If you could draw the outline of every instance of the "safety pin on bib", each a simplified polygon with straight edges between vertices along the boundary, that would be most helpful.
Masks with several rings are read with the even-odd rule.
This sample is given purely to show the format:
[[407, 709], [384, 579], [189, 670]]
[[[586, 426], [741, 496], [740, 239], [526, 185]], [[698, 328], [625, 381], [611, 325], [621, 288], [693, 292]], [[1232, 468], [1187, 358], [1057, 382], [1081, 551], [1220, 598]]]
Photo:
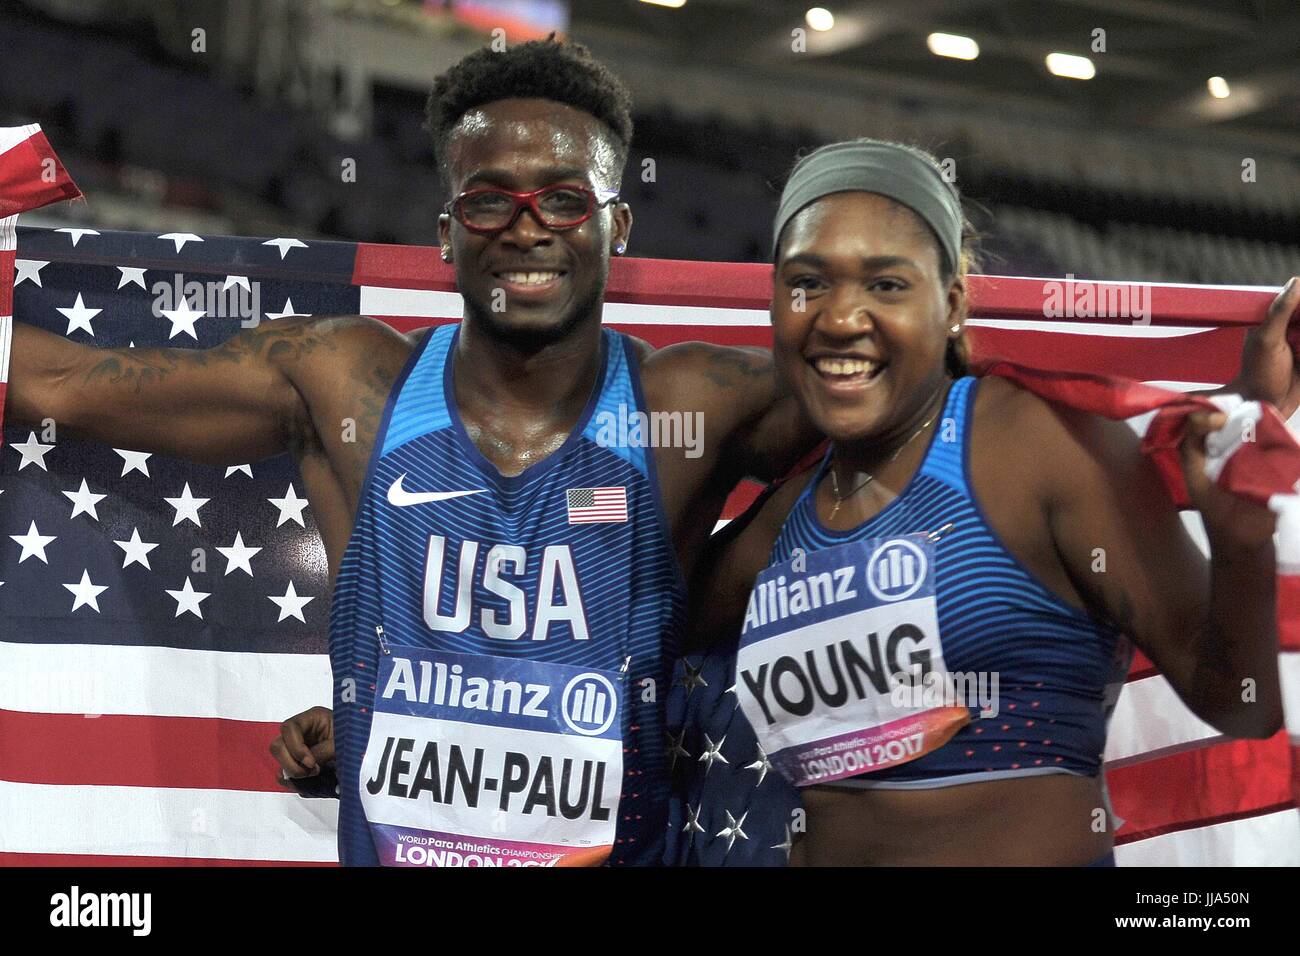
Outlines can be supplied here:
[[389, 646], [385, 639], [383, 626], [377, 624], [375, 628], [379, 645], [382, 651], [386, 655], [390, 655], [391, 653]]
[[955, 527], [954, 523], [951, 522], [944, 525], [935, 531], [927, 534], [927, 540], [932, 541], [936, 541], [945, 533]]

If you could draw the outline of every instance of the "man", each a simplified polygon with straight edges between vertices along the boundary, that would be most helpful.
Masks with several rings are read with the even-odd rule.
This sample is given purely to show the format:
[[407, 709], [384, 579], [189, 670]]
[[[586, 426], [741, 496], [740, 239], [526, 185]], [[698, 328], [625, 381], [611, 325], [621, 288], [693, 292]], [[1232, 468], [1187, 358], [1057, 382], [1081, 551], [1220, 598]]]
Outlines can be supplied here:
[[[625, 251], [633, 217], [616, 195], [631, 133], [628, 95], [617, 79], [578, 46], [547, 41], [472, 54], [440, 77], [430, 102], [429, 123], [452, 201], [440, 221], [443, 258], [455, 263], [466, 314], [462, 325], [404, 336], [366, 317], [289, 318], [251, 328], [212, 350], [92, 349], [21, 324], [15, 330], [7, 414], [19, 425], [51, 417], [70, 435], [212, 464], [237, 464], [291, 450], [297, 460], [323, 536], [334, 591], [330, 633], [341, 786], [340, 851], [344, 863], [426, 863], [444, 843], [480, 847], [492, 836], [491, 862], [660, 862], [665, 829], [667, 766], [662, 708], [688, 577], [730, 490], [746, 473], [768, 478], [783, 471], [803, 445], [792, 408], [776, 405], [768, 354], [694, 343], [659, 350], [601, 329], [601, 309], [610, 255]], [[704, 425], [699, 448], [605, 447], [597, 413], [672, 412]], [[446, 814], [425, 821], [431, 791]], [[346, 418], [356, 421], [356, 442], [342, 440]]]

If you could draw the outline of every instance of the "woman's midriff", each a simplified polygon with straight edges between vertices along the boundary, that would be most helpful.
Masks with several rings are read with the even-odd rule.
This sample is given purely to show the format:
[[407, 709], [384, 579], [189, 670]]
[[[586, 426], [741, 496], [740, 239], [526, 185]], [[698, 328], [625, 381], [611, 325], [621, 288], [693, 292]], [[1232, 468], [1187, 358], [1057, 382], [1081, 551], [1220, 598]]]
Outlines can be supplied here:
[[1105, 855], [1112, 848], [1112, 836], [1104, 807], [1100, 779], [1067, 774], [1052, 774], [920, 790], [852, 789], [817, 786], [802, 790], [807, 832], [791, 849], [791, 866], [942, 866], [1083, 866]]

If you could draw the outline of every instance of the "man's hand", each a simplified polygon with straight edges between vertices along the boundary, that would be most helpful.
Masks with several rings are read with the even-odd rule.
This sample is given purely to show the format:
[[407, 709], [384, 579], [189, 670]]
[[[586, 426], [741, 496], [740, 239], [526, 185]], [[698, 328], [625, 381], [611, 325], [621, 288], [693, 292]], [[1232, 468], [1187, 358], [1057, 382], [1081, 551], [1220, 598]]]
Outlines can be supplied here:
[[1290, 418], [1300, 405], [1300, 363], [1296, 357], [1296, 349], [1300, 342], [1300, 324], [1288, 335], [1290, 323], [1295, 319], [1300, 319], [1300, 278], [1293, 277], [1271, 304], [1264, 321], [1248, 331], [1243, 348], [1241, 370], [1225, 391], [1235, 392], [1250, 400], [1268, 401], [1278, 409], [1284, 420]]
[[295, 789], [294, 781], [319, 775], [322, 770], [332, 766], [335, 759], [332, 709], [317, 706], [287, 719], [281, 724], [280, 735], [270, 744], [270, 751], [282, 767], [276, 781], [283, 787]]

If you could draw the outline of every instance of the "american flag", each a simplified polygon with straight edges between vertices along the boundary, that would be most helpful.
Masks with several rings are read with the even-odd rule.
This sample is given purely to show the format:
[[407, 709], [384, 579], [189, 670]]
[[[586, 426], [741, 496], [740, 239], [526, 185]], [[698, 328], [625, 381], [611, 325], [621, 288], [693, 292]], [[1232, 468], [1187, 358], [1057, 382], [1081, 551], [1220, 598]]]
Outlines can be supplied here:
[[[302, 481], [289, 457], [217, 469], [76, 441], [55, 430], [6, 427], [0, 455], [0, 745], [0, 864], [323, 864], [335, 861], [335, 804], [280, 791], [267, 747], [284, 717], [329, 700], [326, 565]], [[258, 282], [262, 322], [283, 314], [367, 313], [403, 330], [456, 320], [462, 312], [452, 270], [429, 248], [322, 242], [285, 237], [247, 238], [19, 228], [16, 257], [0, 248], [0, 313], [27, 322], [92, 345], [210, 347], [238, 331], [239, 320], [208, 316], [180, 321], [152, 313], [155, 281]], [[1106, 756], [1122, 864], [1300, 864], [1300, 829], [1293, 744], [1300, 738], [1300, 638], [1284, 628], [1282, 663], [1289, 729], [1266, 741], [1226, 741], [1187, 710], [1152, 664], [1138, 657], [1112, 720]], [[1260, 318], [1271, 291], [1155, 286], [1150, 326], [1042, 319], [1043, 280], [974, 277], [976, 351], [1055, 370], [1093, 369], [1188, 389], [1225, 382], [1236, 369], [1245, 325]], [[698, 339], [724, 344], [770, 346], [770, 268], [760, 265], [621, 259], [612, 263], [604, 320], [657, 346]], [[772, 790], [781, 786], [737, 728], [728, 676], [682, 668], [667, 703], [679, 726], [671, 750], [680, 765], [708, 761], [711, 774], [733, 775], [734, 792], [718, 805], [688, 807], [695, 817], [689, 862], [739, 863], [785, 810]], [[0, 214], [7, 216], [76, 194], [62, 169], [54, 183], [40, 179], [41, 161], [52, 153], [26, 129], [0, 132]], [[739, 514], [759, 489], [749, 484], [731, 495], [723, 519]], [[0, 238], [15, 235], [11, 218], [0, 221]]]
[[626, 489], [621, 487], [566, 489], [568, 524], [591, 523], [611, 523], [626, 522], [628, 518], [627, 512]]

